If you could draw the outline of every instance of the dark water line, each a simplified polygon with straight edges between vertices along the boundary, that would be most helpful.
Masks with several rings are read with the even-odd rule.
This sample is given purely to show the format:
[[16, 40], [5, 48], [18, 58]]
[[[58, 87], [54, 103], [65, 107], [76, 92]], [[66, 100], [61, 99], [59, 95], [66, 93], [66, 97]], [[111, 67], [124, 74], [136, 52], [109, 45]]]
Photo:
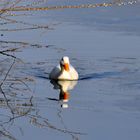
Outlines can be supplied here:
[[93, 73], [82, 75], [80, 76], [79, 80], [85, 80], [96, 79], [107, 78], [115, 76], [119, 76], [119, 75], [124, 73], [122, 72], [104, 72], [102, 73]]
[[44, 79], [50, 80], [50, 78], [44, 75], [36, 75], [36, 77]]
[[[93, 73], [81, 75], [79, 75], [79, 77], [78, 81], [86, 80], [97, 79], [108, 78], [116, 76], [114, 77], [119, 76], [126, 74], [123, 72], [104, 72], [102, 73]], [[33, 76], [44, 79], [50, 80], [49, 77], [49, 73], [45, 74], [47, 73], [44, 74], [45, 73], [40, 74], [37, 74]]]

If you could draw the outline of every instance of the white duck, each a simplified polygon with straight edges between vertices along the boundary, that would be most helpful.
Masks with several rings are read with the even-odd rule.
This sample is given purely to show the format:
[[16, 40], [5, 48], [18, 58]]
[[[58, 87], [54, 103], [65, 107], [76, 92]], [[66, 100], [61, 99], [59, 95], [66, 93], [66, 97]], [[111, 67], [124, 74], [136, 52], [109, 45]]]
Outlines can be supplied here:
[[77, 72], [74, 67], [70, 64], [69, 59], [67, 56], [65, 56], [63, 57], [62, 58], [60, 61], [60, 64], [55, 67], [54, 67], [49, 76], [50, 79], [57, 80], [78, 80], [78, 76], [79, 77]]

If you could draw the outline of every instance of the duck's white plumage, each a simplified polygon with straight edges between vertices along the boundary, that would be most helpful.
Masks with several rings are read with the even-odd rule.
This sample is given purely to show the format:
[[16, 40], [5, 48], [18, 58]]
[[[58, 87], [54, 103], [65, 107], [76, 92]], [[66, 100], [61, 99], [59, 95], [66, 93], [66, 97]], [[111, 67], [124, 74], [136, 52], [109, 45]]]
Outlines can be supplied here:
[[78, 73], [75, 69], [70, 63], [69, 58], [66, 56], [62, 57], [62, 59], [60, 60], [60, 64], [55, 67], [54, 67], [49, 76], [50, 79], [59, 80], [78, 80]]

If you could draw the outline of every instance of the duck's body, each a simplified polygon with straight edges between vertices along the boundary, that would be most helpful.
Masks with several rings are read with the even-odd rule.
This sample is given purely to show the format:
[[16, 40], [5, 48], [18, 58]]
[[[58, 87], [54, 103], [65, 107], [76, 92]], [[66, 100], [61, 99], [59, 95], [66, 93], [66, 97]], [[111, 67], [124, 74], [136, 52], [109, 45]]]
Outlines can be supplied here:
[[65, 57], [62, 58], [59, 65], [58, 65], [54, 68], [53, 69], [50, 74], [49, 77], [50, 79], [57, 80], [78, 80], [78, 74], [74, 67], [70, 64], [69, 59], [69, 58], [65, 56]]
[[72, 66], [70, 66], [70, 70], [68, 71], [65, 70], [61, 71], [61, 68], [59, 64], [57, 67], [56, 65], [55, 69], [54, 67], [49, 76], [50, 79], [59, 80], [77, 80], [78, 78], [78, 74], [74, 67]]

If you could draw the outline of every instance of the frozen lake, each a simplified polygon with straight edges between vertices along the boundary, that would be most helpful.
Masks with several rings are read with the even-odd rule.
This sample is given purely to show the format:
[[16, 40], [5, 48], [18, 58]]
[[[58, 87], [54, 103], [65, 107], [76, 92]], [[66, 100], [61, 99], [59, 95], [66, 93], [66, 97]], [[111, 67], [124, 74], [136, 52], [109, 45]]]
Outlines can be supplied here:
[[[16, 52], [7, 53], [11, 56], [1, 54], [0, 60], [1, 66], [0, 70], [1, 76], [1, 87], [0, 102], [1, 106], [0, 111], [0, 139], [5, 140], [20, 140], [31, 139], [36, 140], [40, 139], [65, 140], [100, 140], [104, 139], [111, 140], [140, 140], [140, 49], [140, 5], [139, 1], [120, 1], [111, 1], [112, 6], [98, 6], [94, 8], [68, 8], [54, 9], [46, 11], [41, 11], [21, 12], [19, 14], [30, 14], [27, 16], [11, 17], [12, 20], [16, 20], [33, 24], [39, 23], [40, 26], [49, 25], [49, 29], [27, 30], [20, 30], [13, 31], [13, 29], [29, 26], [30, 25], [18, 23], [13, 25], [9, 24], [1, 24], [1, 51], [7, 48], [17, 48]], [[59, 61], [63, 55], [69, 56], [71, 63], [77, 70], [80, 76], [80, 80], [76, 82], [65, 81], [57, 83], [53, 83], [48, 79], [48, 75], [52, 68], [59, 63]], [[92, 4], [93, 5], [100, 3], [110, 3], [110, 1], [76, 0], [49, 0], [39, 6], [52, 6]], [[60, 92], [62, 87], [70, 88], [65, 95]], [[63, 100], [67, 97], [67, 101]], [[7, 31], [3, 29], [8, 29]]]

